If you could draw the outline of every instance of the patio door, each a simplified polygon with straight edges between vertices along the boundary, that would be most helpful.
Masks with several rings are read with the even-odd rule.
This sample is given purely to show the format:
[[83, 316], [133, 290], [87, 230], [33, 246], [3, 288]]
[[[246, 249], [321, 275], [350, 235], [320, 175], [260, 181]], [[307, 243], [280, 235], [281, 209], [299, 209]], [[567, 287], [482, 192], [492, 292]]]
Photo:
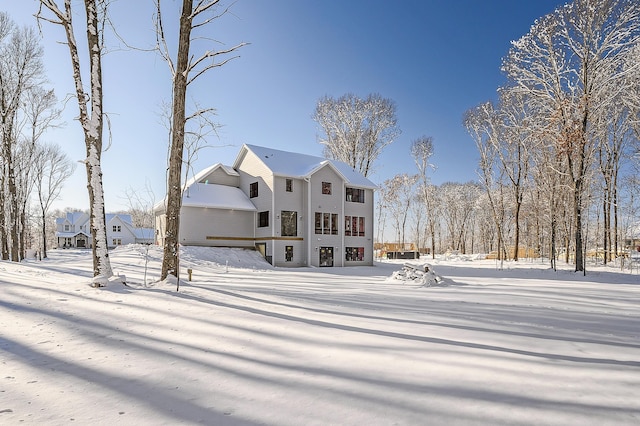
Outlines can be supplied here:
[[333, 252], [334, 248], [332, 247], [320, 247], [319, 254], [319, 266], [322, 267], [332, 267], [334, 262], [333, 261]]

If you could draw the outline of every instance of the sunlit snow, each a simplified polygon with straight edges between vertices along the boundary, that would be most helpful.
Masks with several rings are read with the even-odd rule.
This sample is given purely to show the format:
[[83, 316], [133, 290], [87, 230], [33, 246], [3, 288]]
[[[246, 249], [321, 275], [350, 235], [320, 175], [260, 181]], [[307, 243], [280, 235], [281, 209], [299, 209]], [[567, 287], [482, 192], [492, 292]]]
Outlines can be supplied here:
[[555, 272], [539, 261], [506, 262], [500, 271], [492, 260], [428, 259], [441, 284], [433, 287], [391, 278], [404, 262], [383, 261], [372, 267], [326, 268], [273, 268], [255, 253], [234, 249], [182, 248], [180, 293], [171, 282], [153, 283], [160, 276], [161, 247], [125, 246], [109, 252], [114, 274], [125, 276], [129, 287], [110, 282], [107, 288], [91, 288], [92, 264], [90, 251], [52, 250], [48, 261], [0, 262], [1, 297], [0, 307], [0, 424], [40, 424], [381, 425], [636, 425], [640, 423], [640, 274], [596, 266], [585, 276], [565, 270]]

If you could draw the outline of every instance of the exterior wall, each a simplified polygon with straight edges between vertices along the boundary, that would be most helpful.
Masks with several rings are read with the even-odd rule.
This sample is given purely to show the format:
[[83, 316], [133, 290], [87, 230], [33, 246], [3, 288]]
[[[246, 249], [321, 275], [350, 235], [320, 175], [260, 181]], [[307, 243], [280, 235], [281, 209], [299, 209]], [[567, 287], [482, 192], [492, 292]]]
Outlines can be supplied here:
[[219, 167], [214, 170], [205, 177], [198, 182], [200, 183], [204, 183], [206, 182], [229, 186], [235, 187], [239, 187], [239, 176], [232, 176], [226, 173], [223, 169]]
[[163, 245], [166, 231], [166, 212], [161, 214], [156, 213], [155, 218], [155, 245]]
[[[345, 266], [368, 266], [373, 265], [374, 254], [373, 251], [374, 215], [374, 192], [370, 189], [365, 189], [364, 203], [345, 201], [344, 206], [344, 216], [356, 216], [365, 218], [365, 236], [344, 236], [344, 247], [364, 247], [364, 256], [363, 261], [349, 261], [345, 260]], [[343, 252], [343, 258], [347, 254]], [[345, 226], [343, 218], [343, 226]], [[345, 232], [343, 227], [343, 235]]]
[[[320, 266], [320, 255], [323, 247], [331, 247], [333, 251], [333, 266], [344, 266], [343, 258], [344, 254], [342, 240], [344, 231], [342, 222], [344, 221], [343, 211], [344, 187], [342, 177], [330, 167], [324, 167], [312, 175], [309, 185], [310, 206], [311, 210], [309, 215], [312, 221], [315, 221], [315, 212], [334, 214], [338, 215], [337, 234], [315, 234], [315, 222], [310, 227], [309, 250], [311, 266]], [[322, 182], [327, 182], [331, 183], [331, 195], [322, 193]]]
[[106, 224], [107, 238], [107, 244], [109, 248], [114, 248], [119, 245], [135, 244], [135, 236], [128, 227], [130, 224], [125, 223], [119, 216], [115, 216]]
[[[274, 228], [274, 237], [272, 245], [272, 264], [276, 266], [292, 267], [307, 266], [307, 226], [308, 216], [305, 210], [306, 206], [304, 201], [307, 193], [305, 180], [275, 176], [273, 180], [275, 213]], [[282, 211], [294, 211], [297, 215], [297, 232], [296, 236], [282, 236]], [[291, 179], [292, 183], [292, 192], [286, 192], [286, 183], [287, 179]], [[288, 246], [292, 247], [292, 258], [288, 261], [286, 255]]]
[[254, 248], [254, 212], [198, 208], [194, 207], [181, 207], [180, 243], [186, 245], [236, 247], [245, 247]]
[[[252, 152], [248, 151], [238, 166], [237, 170], [240, 175], [240, 188], [245, 194], [250, 195], [250, 185], [256, 181], [258, 184], [258, 196], [250, 199], [257, 209], [255, 220], [250, 228], [255, 230], [256, 244], [266, 244], [265, 256], [271, 263], [274, 251], [273, 238], [275, 234], [275, 216], [273, 208], [273, 176], [270, 170]], [[259, 212], [269, 211], [269, 226], [263, 227], [258, 227]]]

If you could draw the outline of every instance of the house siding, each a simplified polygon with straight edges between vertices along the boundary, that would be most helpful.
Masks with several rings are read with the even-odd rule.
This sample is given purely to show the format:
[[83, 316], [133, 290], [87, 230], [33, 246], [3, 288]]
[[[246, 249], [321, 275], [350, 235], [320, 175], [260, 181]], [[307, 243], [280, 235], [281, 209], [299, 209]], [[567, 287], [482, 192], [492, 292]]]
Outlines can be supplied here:
[[199, 180], [199, 182], [204, 184], [209, 183], [214, 183], [229, 186], [238, 187], [240, 183], [239, 176], [233, 176], [228, 174], [221, 168], [217, 168], [211, 172], [207, 175]]
[[[255, 230], [256, 244], [265, 244], [266, 248], [265, 257], [273, 263], [274, 249], [273, 240], [275, 228], [275, 216], [273, 206], [273, 176], [269, 168], [251, 152], [247, 152], [240, 164], [237, 170], [240, 176], [240, 188], [246, 194], [250, 194], [250, 184], [258, 182], [258, 196], [250, 199], [255, 206], [257, 211], [253, 228]], [[269, 211], [269, 226], [263, 227], [258, 227], [258, 218], [259, 212]]]
[[[344, 218], [343, 212], [344, 186], [343, 178], [334, 170], [330, 166], [325, 166], [314, 173], [310, 179], [310, 196], [311, 216], [315, 217], [315, 213], [326, 213], [338, 215], [337, 234], [315, 234], [315, 224], [310, 229], [310, 234], [312, 241], [310, 255], [310, 265], [315, 266], [320, 266], [320, 255], [323, 247], [330, 247], [333, 251], [332, 266], [344, 266], [343, 260], [343, 244], [343, 227], [342, 222]], [[323, 194], [323, 182], [331, 183], [331, 194]]]
[[181, 211], [181, 222], [192, 226], [181, 226], [180, 233], [180, 243], [185, 245], [236, 247], [254, 247], [253, 234], [254, 212], [229, 210], [208, 209], [193, 207], [183, 207]]
[[[275, 218], [274, 225], [275, 237], [273, 241], [273, 249], [272, 262], [275, 266], [298, 267], [307, 265], [307, 247], [304, 236], [307, 228], [306, 223], [308, 216], [305, 211], [305, 192], [306, 183], [304, 180], [287, 177], [276, 176], [273, 178], [274, 198], [274, 205], [277, 206], [274, 214]], [[297, 217], [296, 229], [298, 233], [294, 236], [282, 236], [282, 211], [291, 211], [296, 212]], [[291, 246], [293, 250], [293, 256], [291, 260], [286, 260], [287, 246]], [[292, 192], [286, 192], [286, 183], [287, 179], [292, 179]]]
[[[345, 260], [345, 266], [364, 265], [373, 265], [374, 254], [373, 249], [374, 217], [371, 213], [374, 209], [373, 200], [374, 202], [374, 192], [370, 189], [364, 189], [365, 193], [365, 203], [345, 201], [344, 206], [344, 216], [356, 216], [365, 218], [365, 236], [344, 236], [344, 247], [364, 247], [364, 257], [363, 261], [349, 261]], [[346, 252], [342, 254], [346, 257]], [[353, 188], [357, 187], [346, 185]], [[343, 228], [343, 234], [345, 232]], [[343, 225], [344, 227], [344, 218]]]

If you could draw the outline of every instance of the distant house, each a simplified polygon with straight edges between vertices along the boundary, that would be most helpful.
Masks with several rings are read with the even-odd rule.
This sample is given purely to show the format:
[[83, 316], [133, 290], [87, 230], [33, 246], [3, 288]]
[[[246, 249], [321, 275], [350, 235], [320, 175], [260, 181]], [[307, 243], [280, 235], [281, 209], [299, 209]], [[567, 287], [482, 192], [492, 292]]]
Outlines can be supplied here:
[[625, 246], [633, 251], [640, 252], [640, 222], [636, 222], [630, 226], [627, 232], [627, 235], [625, 239]]
[[[92, 240], [90, 228], [90, 217], [88, 213], [78, 212], [70, 212], [64, 217], [56, 219], [56, 238], [58, 248], [91, 248], [92, 244]], [[113, 248], [119, 245], [135, 243], [144, 244], [152, 244], [154, 240], [154, 230], [151, 228], [137, 228], [133, 226], [131, 215], [127, 214], [106, 214], [106, 225], [108, 247]]]
[[[345, 163], [324, 158], [278, 150], [252, 145], [243, 145], [232, 167], [216, 164], [204, 169], [186, 183], [183, 191], [179, 241], [184, 245], [240, 247], [256, 248], [274, 266], [332, 266], [373, 265], [374, 184]], [[155, 206], [157, 244], [163, 244], [166, 231], [165, 201]]]

